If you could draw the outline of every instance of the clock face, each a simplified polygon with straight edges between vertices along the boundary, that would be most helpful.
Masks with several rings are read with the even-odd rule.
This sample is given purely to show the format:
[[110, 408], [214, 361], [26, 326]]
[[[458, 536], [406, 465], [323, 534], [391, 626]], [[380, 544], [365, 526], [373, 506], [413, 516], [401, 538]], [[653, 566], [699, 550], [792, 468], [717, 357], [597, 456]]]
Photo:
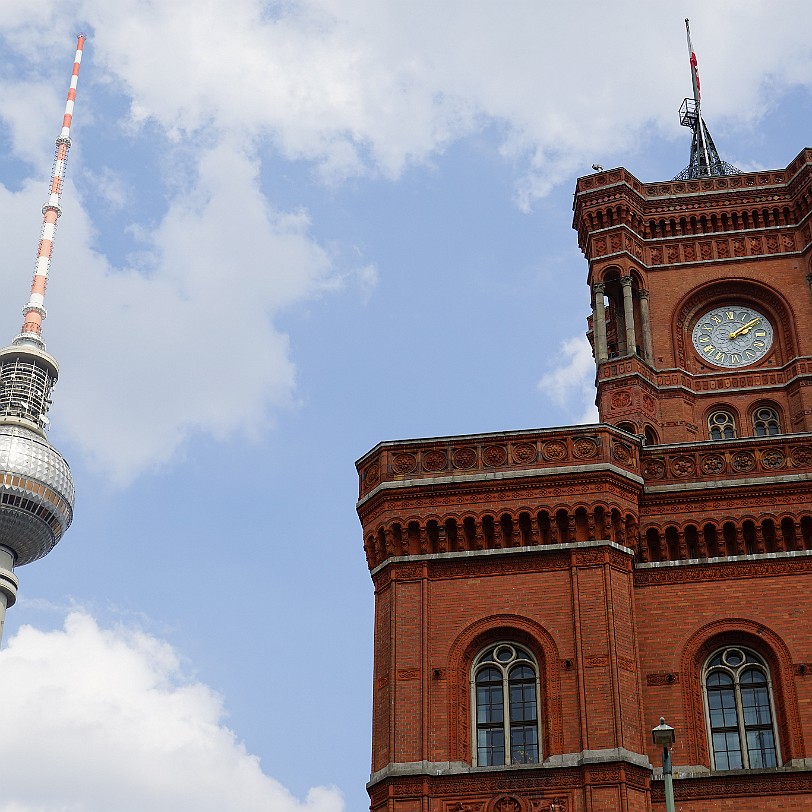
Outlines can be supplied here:
[[721, 367], [734, 368], [746, 366], [757, 362], [767, 354], [773, 344], [773, 328], [766, 316], [750, 307], [735, 305], [725, 305], [714, 308], [702, 315], [693, 328], [692, 339], [695, 348], [704, 361]]

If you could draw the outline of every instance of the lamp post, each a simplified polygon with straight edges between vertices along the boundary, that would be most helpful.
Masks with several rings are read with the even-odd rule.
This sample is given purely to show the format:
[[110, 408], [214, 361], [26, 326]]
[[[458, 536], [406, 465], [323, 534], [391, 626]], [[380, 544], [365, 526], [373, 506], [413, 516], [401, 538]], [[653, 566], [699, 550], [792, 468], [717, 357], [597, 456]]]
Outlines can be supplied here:
[[666, 725], [664, 717], [660, 717], [660, 725], [652, 729], [653, 741], [655, 745], [662, 746], [663, 750], [662, 755], [662, 764], [664, 781], [666, 812], [675, 812], [673, 785], [672, 765], [671, 761], [670, 748], [675, 743], [675, 732], [673, 727]]

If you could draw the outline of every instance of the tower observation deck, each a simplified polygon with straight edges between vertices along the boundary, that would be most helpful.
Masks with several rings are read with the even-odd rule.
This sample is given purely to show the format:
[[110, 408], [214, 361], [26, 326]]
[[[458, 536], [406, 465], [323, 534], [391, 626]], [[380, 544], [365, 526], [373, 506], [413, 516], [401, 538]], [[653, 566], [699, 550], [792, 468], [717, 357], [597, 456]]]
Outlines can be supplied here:
[[56, 545], [70, 525], [73, 517], [74, 488], [69, 466], [60, 453], [48, 442], [46, 434], [51, 393], [59, 374], [57, 362], [46, 350], [42, 335], [42, 323], [45, 317], [44, 298], [58, 217], [61, 213], [60, 200], [68, 153], [71, 145], [70, 129], [85, 36], [79, 34], [61, 132], [57, 139], [48, 201], [42, 207], [43, 221], [30, 297], [23, 309], [24, 321], [20, 332], [10, 345], [0, 350], [0, 639], [6, 608], [15, 603], [18, 583], [14, 569], [43, 557]]

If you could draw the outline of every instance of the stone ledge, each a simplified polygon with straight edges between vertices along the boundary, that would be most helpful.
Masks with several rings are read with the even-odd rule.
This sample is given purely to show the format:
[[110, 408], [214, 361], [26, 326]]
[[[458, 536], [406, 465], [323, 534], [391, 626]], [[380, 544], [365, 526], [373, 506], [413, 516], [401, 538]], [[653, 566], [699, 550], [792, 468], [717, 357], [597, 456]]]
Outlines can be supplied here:
[[403, 563], [412, 563], [422, 561], [445, 561], [449, 560], [523, 554], [558, 553], [564, 551], [568, 551], [601, 547], [609, 547], [632, 558], [635, 554], [631, 549], [610, 540], [605, 539], [579, 542], [561, 542], [553, 544], [497, 548], [477, 550], [454, 551], [442, 553], [430, 553], [402, 556], [392, 556], [384, 560], [370, 571], [370, 575], [374, 577], [377, 573], [392, 564]]
[[612, 748], [599, 750], [587, 750], [579, 752], [554, 755], [544, 760], [541, 764], [505, 765], [482, 767], [475, 767], [465, 762], [437, 762], [425, 761], [398, 763], [392, 763], [371, 775], [366, 787], [369, 789], [382, 780], [399, 777], [458, 775], [468, 774], [473, 775], [500, 772], [512, 773], [531, 770], [550, 770], [579, 767], [589, 765], [623, 762], [648, 770], [652, 769], [648, 756], [621, 748]]
[[750, 563], [759, 561], [780, 560], [795, 558], [807, 558], [812, 557], [812, 550], [794, 550], [790, 551], [763, 553], [756, 553], [744, 555], [722, 556], [703, 558], [681, 559], [651, 562], [635, 563], [635, 571], [672, 567], [698, 566], [737, 562], [746, 562]]
[[[755, 769], [727, 770], [711, 770], [701, 765], [673, 766], [673, 780], [700, 779], [709, 779], [781, 775], [808, 772], [812, 771], [812, 758], [805, 759], [794, 759], [787, 764], [780, 767]], [[654, 767], [652, 771], [652, 781], [663, 781], [662, 767]]]

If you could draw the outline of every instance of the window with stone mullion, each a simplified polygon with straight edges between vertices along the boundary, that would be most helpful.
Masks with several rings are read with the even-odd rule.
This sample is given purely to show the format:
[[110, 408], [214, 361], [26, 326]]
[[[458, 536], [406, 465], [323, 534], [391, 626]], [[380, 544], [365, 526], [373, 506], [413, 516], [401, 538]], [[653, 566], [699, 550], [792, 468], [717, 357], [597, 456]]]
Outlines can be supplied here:
[[533, 658], [527, 651], [512, 644], [502, 643], [490, 647], [476, 659], [473, 671], [473, 689], [475, 709], [475, 741], [477, 766], [503, 766], [519, 764], [533, 764], [539, 762], [538, 675]]
[[712, 656], [705, 669], [705, 689], [714, 767], [718, 770], [751, 769], [776, 767], [778, 762], [769, 674], [766, 664], [754, 653], [734, 647], [730, 647]]
[[709, 436], [711, 440], [721, 440], [734, 439], [736, 436], [736, 428], [735, 419], [731, 413], [725, 410], [719, 410], [712, 413], [708, 418], [708, 424]]
[[754, 412], [753, 417], [754, 432], [756, 436], [773, 436], [780, 433], [780, 423], [778, 415], [775, 409], [768, 407], [761, 407]]

